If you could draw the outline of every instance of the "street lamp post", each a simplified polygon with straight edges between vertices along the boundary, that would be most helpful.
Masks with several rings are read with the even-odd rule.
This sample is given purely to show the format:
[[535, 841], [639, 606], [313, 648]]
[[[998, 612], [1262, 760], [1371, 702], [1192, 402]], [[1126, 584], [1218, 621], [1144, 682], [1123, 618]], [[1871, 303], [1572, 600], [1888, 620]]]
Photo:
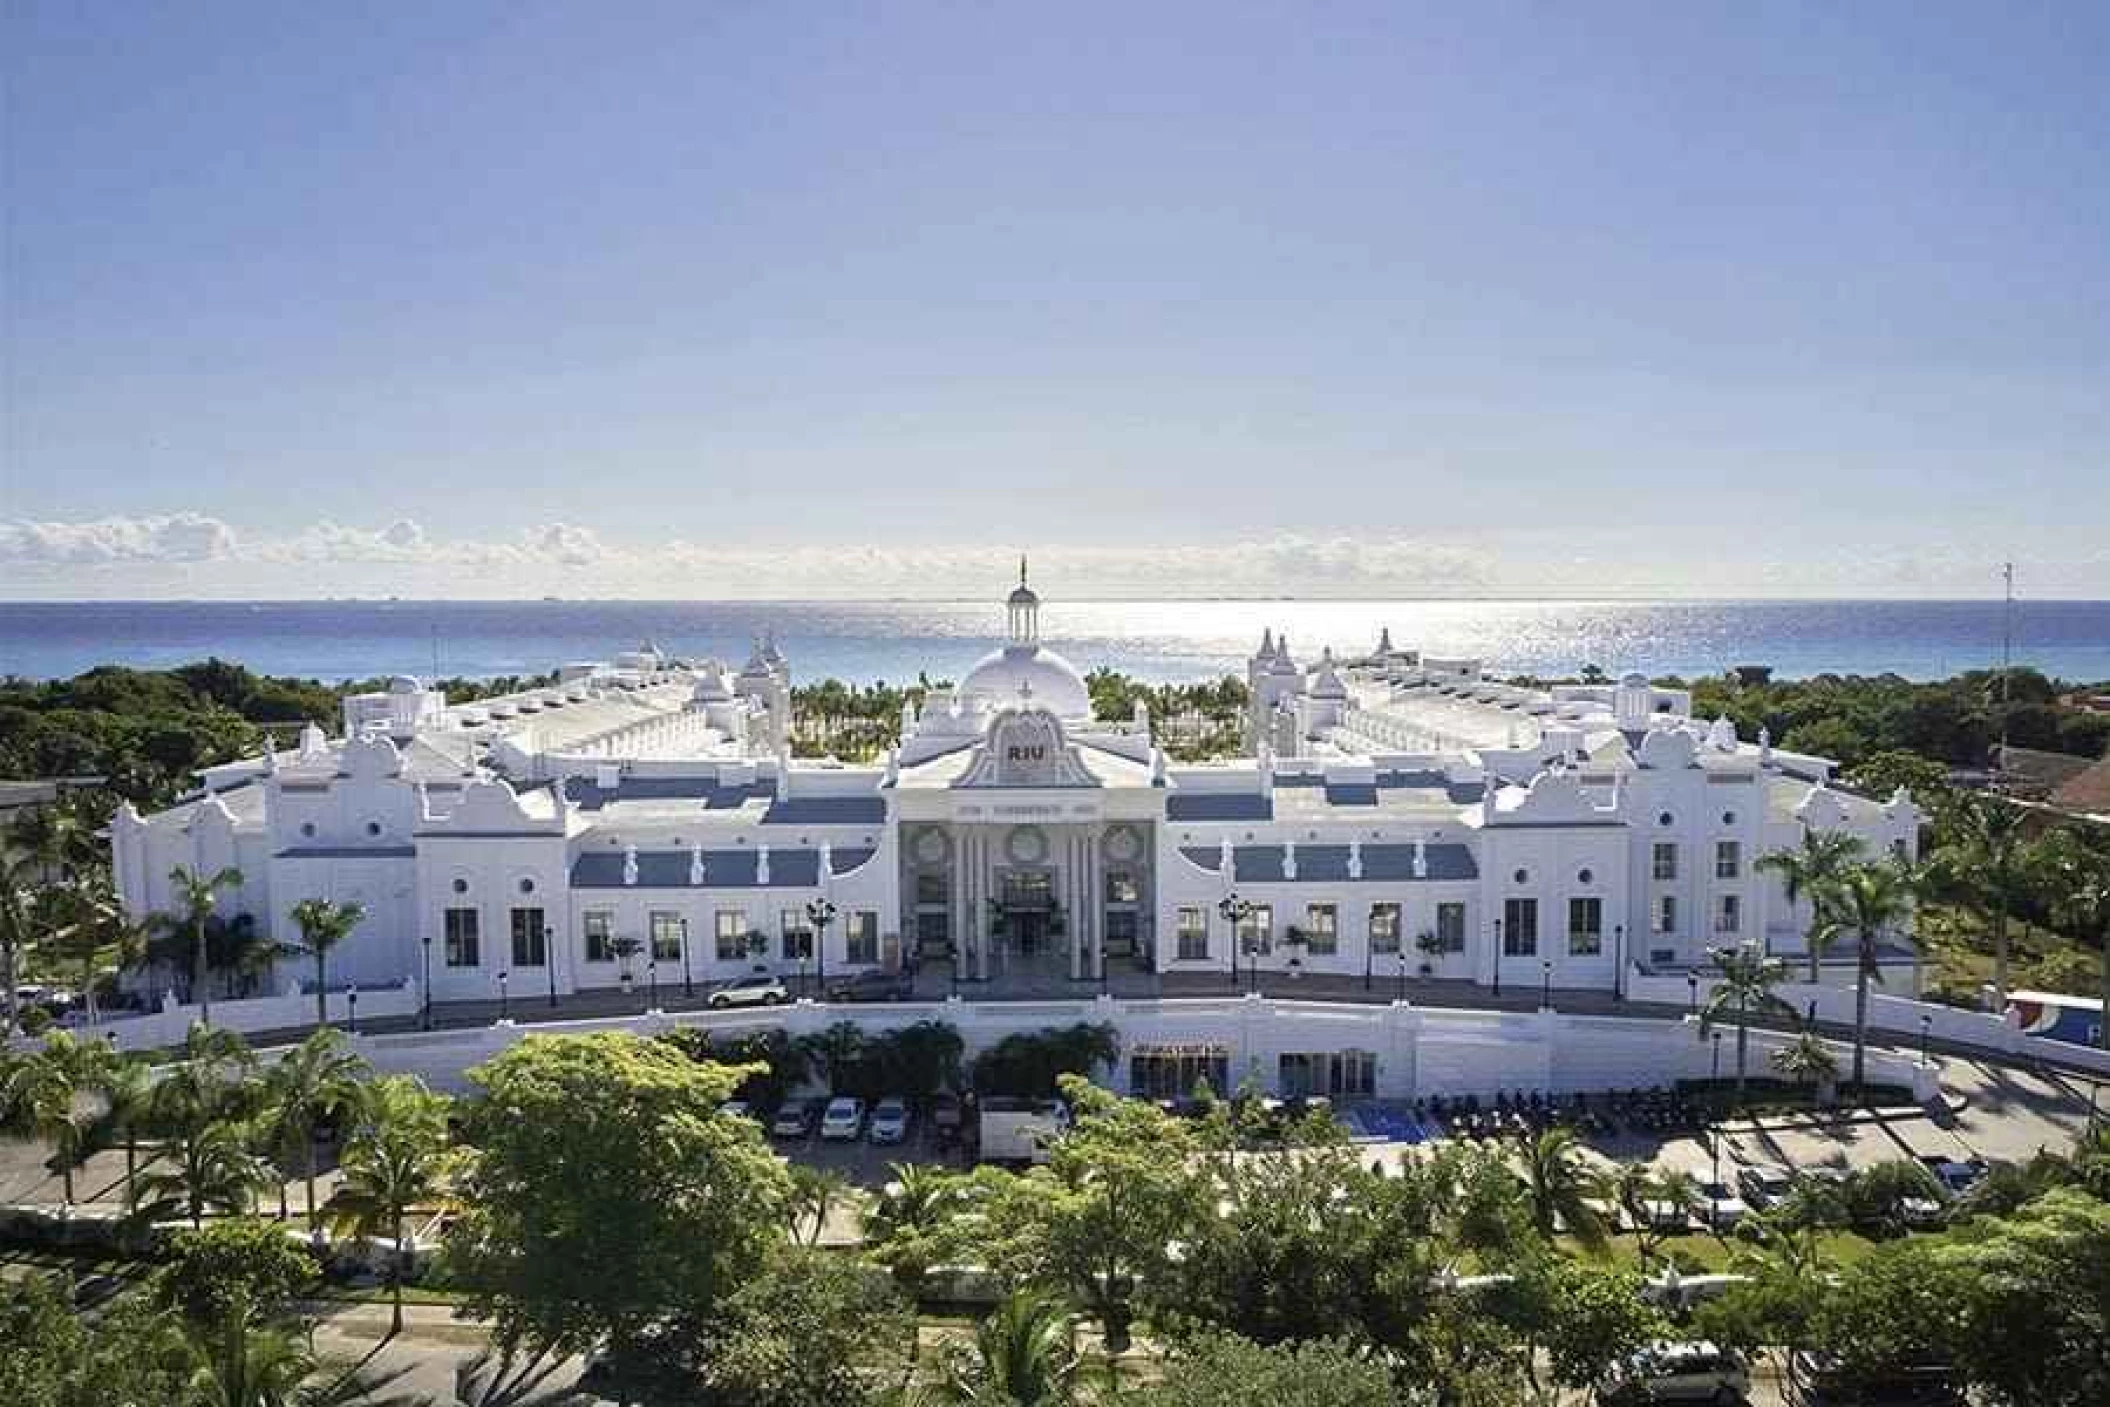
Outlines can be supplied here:
[[501, 970], [496, 976], [496, 983], [499, 991], [500, 1003], [500, 1022], [510, 1020], [509, 1001], [509, 971]]
[[648, 982], [648, 1010], [659, 1010], [656, 976], [657, 960], [655, 956], [648, 959], [646, 970]]
[[1550, 982], [1553, 965], [1550, 960], [1542, 960], [1542, 996], [1541, 1009], [1546, 1010], [1551, 1008], [1550, 995]]
[[1624, 1001], [1627, 977], [1626, 972], [1627, 965], [1625, 927], [1623, 923], [1615, 924], [1615, 950], [1617, 966], [1615, 970], [1615, 1000]]
[[1929, 1039], [1931, 1032], [1932, 1014], [1922, 1014], [1919, 1019], [1920, 1029], [1920, 1065], [1925, 1068], [1929, 1062]]
[[1231, 953], [1233, 961], [1233, 987], [1235, 992], [1238, 987], [1238, 959], [1241, 951], [1246, 945], [1247, 936], [1242, 931], [1243, 926], [1250, 917], [1254, 907], [1252, 903], [1242, 898], [1232, 889], [1219, 903], [1218, 908], [1227, 925], [1231, 940]]
[[431, 950], [432, 944], [431, 933], [425, 932], [421, 939], [423, 955], [423, 980], [421, 990], [421, 1002], [420, 1023], [422, 1029], [428, 1030], [432, 1028]]
[[814, 932], [816, 972], [816, 982], [825, 1000], [826, 992], [826, 929], [835, 919], [838, 912], [837, 906], [824, 895], [808, 901], [805, 912]]
[[557, 1006], [557, 994], [553, 945], [551, 941], [549, 932], [545, 929], [542, 935], [543, 941], [542, 957], [546, 978], [548, 1009], [555, 1010]]
[[347, 1031], [349, 1035], [356, 1037], [358, 1033], [356, 1012], [359, 993], [355, 983], [348, 986], [346, 995], [348, 1012]]
[[689, 944], [688, 922], [685, 916], [680, 919], [679, 936], [681, 953], [684, 999], [693, 999], [694, 993]]
[[1402, 1002], [1407, 1000], [1408, 962], [1403, 943], [1397, 953], [1398, 980], [1397, 999]]
[[1688, 990], [1689, 994], [1688, 1015], [1697, 1014], [1697, 992], [1699, 979], [1696, 973], [1688, 973]]
[[1494, 959], [1494, 970], [1492, 992], [1494, 998], [1499, 999], [1501, 995], [1502, 961], [1503, 957], [1502, 944], [1502, 920], [1498, 918], [1493, 921], [1494, 937], [1493, 953]]
[[1712, 1185], [1710, 1190], [1709, 1213], [1710, 1229], [1719, 1233], [1720, 1137], [1718, 1123], [1714, 1115], [1717, 1106], [1720, 1058], [1723, 1032], [1717, 1030], [1712, 1033], [1711, 1071], [1708, 1130], [1712, 1167]]

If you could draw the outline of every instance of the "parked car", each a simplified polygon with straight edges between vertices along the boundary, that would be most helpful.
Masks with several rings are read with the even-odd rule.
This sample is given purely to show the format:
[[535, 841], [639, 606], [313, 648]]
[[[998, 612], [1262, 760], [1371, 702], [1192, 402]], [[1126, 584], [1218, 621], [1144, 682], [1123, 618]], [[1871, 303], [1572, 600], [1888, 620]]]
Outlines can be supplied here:
[[1756, 1164], [1741, 1169], [1736, 1176], [1737, 1185], [1746, 1203], [1752, 1207], [1762, 1210], [1770, 1209], [1788, 1196], [1793, 1189], [1794, 1175], [1790, 1170], [1780, 1165]]
[[1966, 1400], [1952, 1365], [1941, 1363], [1897, 1365], [1872, 1375], [1864, 1371], [1849, 1371], [1827, 1356], [1800, 1350], [1791, 1356], [1782, 1384], [1784, 1399], [1796, 1407], [1960, 1407]]
[[905, 1099], [890, 1096], [880, 1100], [873, 1109], [868, 1134], [870, 1142], [876, 1145], [891, 1145], [904, 1143], [911, 1123], [910, 1111]]
[[771, 1135], [780, 1138], [806, 1138], [813, 1130], [818, 1104], [814, 1101], [794, 1098], [786, 1101], [780, 1108], [770, 1127]]
[[735, 1098], [724, 1101], [717, 1107], [720, 1114], [738, 1117], [753, 1118], [753, 1112], [747, 1100]]
[[1706, 1341], [1651, 1343], [1617, 1367], [1598, 1395], [1601, 1403], [1623, 1407], [1639, 1404], [1690, 1402], [1726, 1404], [1744, 1401], [1749, 1388], [1748, 1368], [1739, 1357]]
[[824, 1141], [848, 1141], [857, 1139], [863, 1131], [866, 1107], [861, 1099], [848, 1096], [837, 1096], [829, 1101], [821, 1118], [820, 1135]]
[[775, 1005], [789, 1002], [790, 995], [780, 978], [770, 975], [758, 974], [732, 979], [718, 986], [708, 997], [708, 1006], [715, 1008], [757, 1005]]
[[912, 995], [913, 985], [905, 974], [870, 968], [844, 978], [831, 980], [824, 990], [829, 1002], [876, 1002], [905, 1000]]
[[1961, 1195], [1986, 1176], [1987, 1166], [1979, 1160], [1961, 1161], [1931, 1154], [1920, 1159], [1934, 1177], [1950, 1195]]
[[1699, 1183], [1698, 1217], [1712, 1230], [1726, 1230], [1735, 1226], [1749, 1214], [1751, 1208], [1726, 1184], [1712, 1181]]

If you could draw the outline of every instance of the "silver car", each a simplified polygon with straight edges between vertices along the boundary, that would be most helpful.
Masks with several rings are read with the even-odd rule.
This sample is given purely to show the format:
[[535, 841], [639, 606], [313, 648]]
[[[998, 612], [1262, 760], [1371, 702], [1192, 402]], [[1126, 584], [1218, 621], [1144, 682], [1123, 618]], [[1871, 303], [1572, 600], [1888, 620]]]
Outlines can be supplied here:
[[779, 977], [765, 975], [752, 975], [731, 980], [720, 985], [710, 995], [706, 1003], [713, 1008], [727, 1008], [736, 1006], [777, 1005], [790, 1001], [790, 995]]

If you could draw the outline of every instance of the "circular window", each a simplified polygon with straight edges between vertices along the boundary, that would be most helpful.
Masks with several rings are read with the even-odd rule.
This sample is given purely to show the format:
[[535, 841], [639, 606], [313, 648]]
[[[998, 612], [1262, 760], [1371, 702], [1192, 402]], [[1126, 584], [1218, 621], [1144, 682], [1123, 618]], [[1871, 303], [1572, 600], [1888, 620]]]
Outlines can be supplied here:
[[1585, 886], [1591, 885], [1594, 881], [1594, 874], [1592, 870], [1588, 868], [1584, 868], [1579, 871], [1578, 876], [1578, 882]]
[[469, 887], [468, 880], [461, 878], [455, 878], [452, 883], [453, 892], [457, 894], [467, 894]]
[[1022, 826], [1013, 829], [1007, 837], [1005, 848], [1008, 857], [1012, 863], [1023, 865], [1037, 864], [1044, 860], [1048, 853], [1048, 843], [1044, 834], [1036, 827]]
[[1737, 817], [1735, 811], [1725, 811], [1722, 815], [1722, 824], [1726, 827], [1733, 827], [1736, 823]]
[[303, 822], [300, 827], [300, 834], [304, 837], [312, 838], [316, 833], [316, 828], [313, 822]]
[[529, 878], [524, 878], [519, 881], [519, 891], [523, 894], [529, 894], [533, 892], [535, 888], [535, 883], [533, 879]]
[[1519, 868], [1514, 873], [1513, 878], [1515, 883], [1519, 885], [1527, 884], [1529, 877], [1527, 869]]
[[381, 835], [383, 829], [380, 823], [376, 821], [369, 821], [366, 825], [366, 833], [371, 837], [377, 837]]
[[1659, 814], [1659, 826], [1667, 827], [1674, 824], [1674, 817], [1672, 813], [1666, 811]]
[[916, 856], [925, 865], [936, 865], [942, 863], [946, 856], [946, 843], [943, 834], [939, 830], [931, 829], [923, 832], [916, 840]]
[[1135, 831], [1125, 828], [1117, 828], [1109, 833], [1105, 842], [1108, 856], [1116, 861], [1129, 862], [1137, 859], [1141, 847]]

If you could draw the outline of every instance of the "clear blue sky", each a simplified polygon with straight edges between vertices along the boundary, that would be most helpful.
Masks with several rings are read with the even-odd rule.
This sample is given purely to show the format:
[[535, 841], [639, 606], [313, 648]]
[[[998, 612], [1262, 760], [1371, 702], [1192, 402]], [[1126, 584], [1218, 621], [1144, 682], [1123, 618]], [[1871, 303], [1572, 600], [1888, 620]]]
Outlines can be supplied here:
[[4, 418], [0, 439], [0, 595], [419, 593], [826, 594], [971, 590], [1021, 545], [1042, 553], [1062, 590], [1951, 594], [1994, 590], [1993, 562], [2012, 553], [2041, 594], [2110, 595], [2110, 5], [1371, 5], [69, 4], [4, 0]]

